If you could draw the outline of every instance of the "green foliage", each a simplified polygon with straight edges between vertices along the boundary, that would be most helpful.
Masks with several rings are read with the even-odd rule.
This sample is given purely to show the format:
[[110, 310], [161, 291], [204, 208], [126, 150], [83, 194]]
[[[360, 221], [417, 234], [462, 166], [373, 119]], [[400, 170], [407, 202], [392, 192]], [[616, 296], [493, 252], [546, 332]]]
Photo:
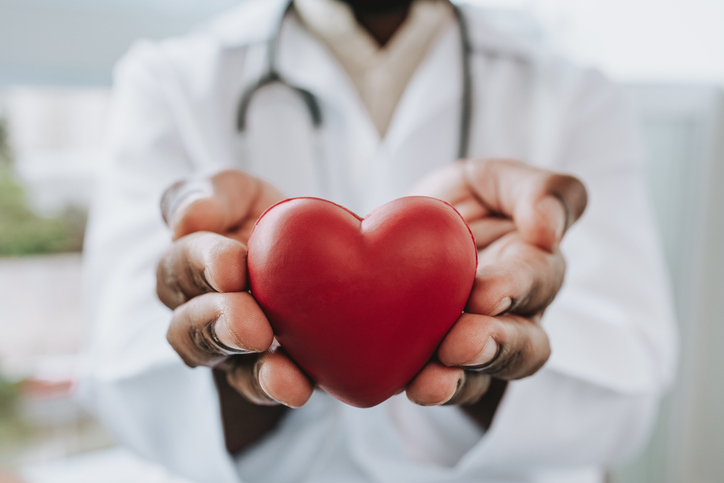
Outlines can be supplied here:
[[85, 214], [77, 209], [68, 209], [59, 217], [52, 219], [40, 217], [28, 207], [23, 188], [16, 180], [13, 168], [13, 155], [9, 141], [7, 125], [4, 119], [0, 118], [0, 256], [15, 256], [62, 252], [80, 251], [83, 246], [83, 233], [85, 229]]
[[16, 382], [10, 382], [0, 377], [0, 446], [4, 446], [8, 444], [16, 444], [20, 441], [28, 437], [30, 433], [30, 427], [22, 418], [20, 412], [20, 384]]
[[9, 139], [9, 135], [7, 127], [7, 123], [5, 119], [0, 118], [0, 167], [10, 166], [12, 162], [12, 152], [10, 146]]
[[16, 181], [13, 170], [8, 166], [0, 166], [0, 256], [18, 256], [45, 253], [80, 251], [82, 246], [85, 216], [80, 210], [68, 209], [60, 217], [52, 219], [41, 217], [34, 213], [27, 205], [24, 191], [20, 184]]
[[13, 170], [13, 154], [10, 146], [6, 120], [0, 118], [0, 256], [17, 256], [60, 252], [81, 251], [86, 218], [81, 210], [69, 208], [61, 216], [51, 219], [39, 216], [28, 207], [23, 187], [18, 183]]

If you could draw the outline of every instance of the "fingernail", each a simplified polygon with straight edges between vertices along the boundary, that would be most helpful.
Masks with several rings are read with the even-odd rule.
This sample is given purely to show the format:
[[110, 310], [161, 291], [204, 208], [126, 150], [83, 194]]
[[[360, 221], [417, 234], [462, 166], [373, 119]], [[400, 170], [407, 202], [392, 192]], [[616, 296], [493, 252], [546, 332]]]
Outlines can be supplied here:
[[466, 365], [467, 366], [479, 367], [483, 367], [491, 363], [496, 357], [498, 353], [498, 345], [491, 335], [486, 342], [482, 350], [474, 362]]
[[[441, 406], [446, 404], [451, 400], [453, 399], [457, 392], [457, 389], [451, 393], [447, 398], [442, 401], [431, 403], [427, 402], [413, 401], [414, 404], [425, 407], [432, 407]], [[460, 381], [458, 381], [458, 388], [460, 385]]]
[[550, 220], [554, 223], [555, 237], [557, 243], [562, 239], [566, 224], [566, 216], [565, 207], [560, 199], [553, 196], [547, 196], [539, 201], [537, 206], [539, 210], [547, 215], [551, 215], [555, 218]]
[[292, 407], [283, 402], [271, 396], [269, 392], [265, 386], [262, 379], [260, 378], [259, 377], [258, 382], [260, 387], [263, 392], [265, 397], [276, 403], [284, 405], [288, 407]]
[[181, 182], [177, 183], [164, 194], [161, 203], [163, 217], [167, 224], [172, 226], [176, 215], [183, 212], [189, 205], [198, 200], [212, 196], [213, 192], [213, 188], [211, 184], [207, 179], [202, 181], [195, 181]]
[[214, 280], [208, 267], [205, 267], [205, 268], [203, 272], [204, 275], [204, 279], [209, 286], [214, 290], [218, 292], [222, 291], [218, 288], [218, 286]]
[[504, 297], [499, 303], [489, 314], [491, 316], [496, 316], [501, 314], [511, 308], [512, 302], [512, 297]]
[[461, 374], [456, 383], [456, 387], [454, 389], [447, 397], [440, 401], [434, 402], [424, 402], [414, 399], [410, 399], [413, 403], [420, 406], [429, 407], [439, 406], [447, 404], [454, 399], [461, 389], [465, 381], [465, 372], [461, 370]]
[[260, 352], [243, 347], [239, 344], [235, 335], [229, 328], [226, 316], [222, 315], [211, 325], [211, 337], [214, 342], [226, 355], [237, 354], [246, 354]]
[[260, 359], [257, 363], [255, 367], [255, 377], [259, 385], [259, 387], [267, 398], [272, 401], [279, 404], [292, 408], [294, 407], [280, 400], [273, 397], [270, 392], [265, 386], [263, 379], [262, 370], [262, 366], [263, 364]]

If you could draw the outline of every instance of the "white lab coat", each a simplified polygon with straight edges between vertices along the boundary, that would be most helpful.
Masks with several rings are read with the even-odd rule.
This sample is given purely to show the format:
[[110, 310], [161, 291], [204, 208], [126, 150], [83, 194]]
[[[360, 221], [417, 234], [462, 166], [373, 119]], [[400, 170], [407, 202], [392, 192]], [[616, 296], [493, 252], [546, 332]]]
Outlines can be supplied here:
[[241, 138], [234, 127], [241, 91], [265, 71], [265, 42], [275, 30], [282, 0], [254, 0], [192, 35], [167, 41], [140, 43], [118, 64], [107, 156], [90, 222], [86, 248], [87, 298], [93, 330], [80, 393], [123, 444], [197, 483], [268, 482], [601, 482], [602, 469], [634, 453], [649, 432], [660, 396], [674, 375], [676, 338], [662, 260], [642, 180], [642, 152], [635, 129], [620, 92], [597, 73], [576, 68], [545, 52], [489, 28], [476, 7], [464, 7], [472, 38], [474, 99], [471, 156], [510, 157], [579, 176], [589, 188], [590, 203], [586, 214], [568, 234], [562, 248], [569, 264], [565, 285], [543, 319], [554, 350], [549, 362], [537, 375], [510, 384], [490, 430], [484, 435], [456, 407], [424, 408], [409, 404], [403, 395], [370, 410], [354, 409], [318, 392], [304, 408], [292, 411], [276, 430], [236, 459], [225, 452], [217, 394], [208, 368], [187, 369], [164, 338], [171, 314], [155, 297], [155, 263], [170, 241], [157, 205], [164, 189], [176, 180], [235, 166], [267, 179], [290, 196], [325, 196], [362, 214], [407, 192], [423, 175], [455, 159], [462, 92], [457, 25], [450, 24], [411, 80], [384, 139], [380, 139], [345, 73], [329, 53], [290, 16], [285, 22], [279, 48], [279, 69], [288, 80], [313, 92], [321, 101], [325, 128], [316, 135], [300, 99], [284, 87], [272, 86], [257, 95], [249, 113], [249, 133]]

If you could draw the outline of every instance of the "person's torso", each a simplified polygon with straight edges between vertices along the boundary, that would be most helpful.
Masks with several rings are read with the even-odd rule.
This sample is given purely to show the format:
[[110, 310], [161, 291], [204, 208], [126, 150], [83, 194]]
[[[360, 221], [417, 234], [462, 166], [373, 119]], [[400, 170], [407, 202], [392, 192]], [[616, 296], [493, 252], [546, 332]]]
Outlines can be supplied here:
[[[273, 83], [256, 93], [249, 109], [246, 132], [237, 131], [238, 107], [243, 93], [268, 71], [267, 46], [284, 3], [277, 0], [266, 5], [262, 1], [251, 2], [202, 33], [159, 45], [159, 74], [167, 83], [167, 97], [188, 157], [199, 173], [231, 167], [240, 168], [271, 182], [289, 196], [314, 196], [330, 199], [363, 215], [385, 202], [406, 195], [419, 179], [456, 159], [461, 126], [462, 82], [461, 47], [457, 24], [447, 27], [410, 80], [382, 139], [342, 68], [318, 40], [308, 34], [294, 17], [283, 21], [278, 48], [278, 70], [291, 86], [305, 88], [319, 100], [323, 122], [320, 129], [315, 129], [300, 94], [288, 86]], [[464, 456], [480, 435], [477, 429], [460, 429], [468, 420], [455, 408], [422, 408], [436, 413], [427, 423], [445, 427], [449, 438], [415, 452], [405, 441], [405, 433], [414, 430], [415, 421], [403, 421], [398, 414], [420, 410], [401, 396], [367, 411], [348, 407], [324, 394], [316, 394], [309, 404], [287, 416], [279, 428], [241, 456], [237, 461], [241, 476], [255, 482], [397, 482], [549, 481], [517, 469], [502, 477], [498, 468], [485, 479], [465, 472]], [[463, 9], [471, 29], [472, 121], [469, 156], [518, 158], [539, 166], [556, 167], [560, 121], [578, 72], [486, 27], [475, 8]], [[571, 482], [597, 481], [598, 472], [585, 468]], [[421, 463], [422, 455], [443, 451], [437, 462]]]

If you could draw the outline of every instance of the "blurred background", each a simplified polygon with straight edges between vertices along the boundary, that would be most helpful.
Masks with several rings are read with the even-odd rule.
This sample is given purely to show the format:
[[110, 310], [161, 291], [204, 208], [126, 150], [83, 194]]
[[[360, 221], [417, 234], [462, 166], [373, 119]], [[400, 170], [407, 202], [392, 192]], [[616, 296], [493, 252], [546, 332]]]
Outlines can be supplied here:
[[[113, 63], [139, 38], [161, 38], [186, 32], [241, 0], [0, 0], [0, 483], [13, 482], [19, 473], [29, 482], [157, 483], [175, 481], [162, 470], [125, 452], [70, 398], [84, 332], [80, 287], [80, 267], [84, 225], [104, 133]], [[490, 19], [501, 27], [552, 46], [579, 63], [596, 66], [626, 87], [637, 110], [649, 153], [649, 182], [673, 284], [682, 340], [682, 356], [678, 381], [664, 403], [652, 440], [641, 457], [613, 471], [613, 482], [724, 483], [724, 351], [719, 350], [724, 338], [724, 150], [724, 0], [479, 0], [489, 11]]]

